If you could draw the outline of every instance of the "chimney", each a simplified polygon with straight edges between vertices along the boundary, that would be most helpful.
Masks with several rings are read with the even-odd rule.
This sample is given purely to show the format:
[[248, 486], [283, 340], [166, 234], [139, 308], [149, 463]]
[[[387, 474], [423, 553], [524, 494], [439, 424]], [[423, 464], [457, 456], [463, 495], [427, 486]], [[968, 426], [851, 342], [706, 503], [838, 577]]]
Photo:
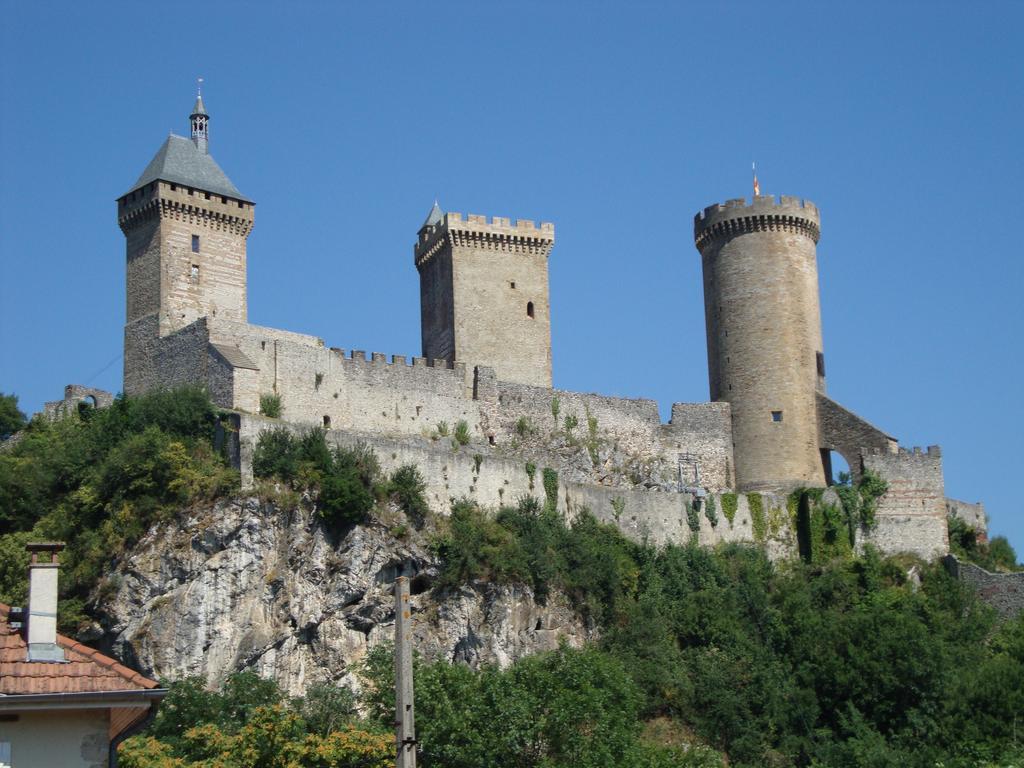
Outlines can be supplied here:
[[29, 597], [27, 631], [28, 661], [38, 661], [65, 662], [64, 652], [57, 644], [57, 631], [58, 574], [59, 570], [58, 554], [66, 546], [59, 542], [28, 543], [25, 548], [32, 554], [29, 569]]

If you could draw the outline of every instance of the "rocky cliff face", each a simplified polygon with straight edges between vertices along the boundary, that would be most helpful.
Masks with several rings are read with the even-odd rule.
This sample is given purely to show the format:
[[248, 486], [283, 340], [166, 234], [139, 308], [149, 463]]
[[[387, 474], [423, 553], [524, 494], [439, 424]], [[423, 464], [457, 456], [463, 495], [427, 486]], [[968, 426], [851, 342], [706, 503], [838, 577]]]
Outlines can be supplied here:
[[392, 582], [398, 574], [412, 577], [415, 649], [426, 658], [507, 665], [521, 656], [556, 647], [561, 640], [580, 646], [591, 634], [560, 594], [554, 594], [541, 606], [528, 588], [479, 583], [441, 592], [430, 588], [439, 567], [420, 533], [396, 538], [387, 524], [377, 521], [336, 534], [327, 531], [306, 502], [289, 506], [249, 496], [199, 508], [152, 529], [118, 566], [107, 583], [101, 608], [102, 644], [149, 676], [173, 680], [196, 674], [215, 686], [234, 670], [251, 669], [277, 681], [289, 694], [298, 695], [311, 683], [336, 680], [359, 688], [355, 668], [370, 647], [393, 638]]

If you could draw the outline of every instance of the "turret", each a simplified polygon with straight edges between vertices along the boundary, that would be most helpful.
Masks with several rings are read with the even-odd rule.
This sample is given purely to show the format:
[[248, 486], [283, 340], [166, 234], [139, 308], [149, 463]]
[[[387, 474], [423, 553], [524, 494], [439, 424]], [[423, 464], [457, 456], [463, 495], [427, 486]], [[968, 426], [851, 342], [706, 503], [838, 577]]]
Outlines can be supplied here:
[[420, 275], [423, 357], [466, 363], [470, 371], [477, 364], [494, 367], [498, 379], [549, 388], [552, 382], [548, 274], [548, 257], [554, 242], [554, 224], [517, 220], [514, 225], [506, 218], [443, 213], [436, 202], [421, 228], [414, 249], [414, 261]]
[[702, 259], [710, 389], [711, 400], [731, 403], [736, 481], [741, 491], [825, 484], [817, 421], [817, 393], [825, 390], [825, 371], [820, 317], [816, 248], [820, 233], [819, 211], [812, 203], [784, 195], [780, 201], [768, 195], [711, 206], [695, 216], [694, 238]]
[[209, 117], [205, 109], [200, 91], [197, 97], [191, 116], [190, 114], [191, 137], [197, 149], [204, 153], [208, 153], [208, 131]]

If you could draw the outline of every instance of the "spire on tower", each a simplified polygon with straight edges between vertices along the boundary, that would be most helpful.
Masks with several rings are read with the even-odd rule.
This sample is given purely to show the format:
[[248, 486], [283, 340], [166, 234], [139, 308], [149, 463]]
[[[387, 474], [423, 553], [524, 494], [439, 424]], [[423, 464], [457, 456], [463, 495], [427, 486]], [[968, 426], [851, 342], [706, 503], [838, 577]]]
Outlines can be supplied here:
[[208, 127], [209, 117], [202, 100], [201, 89], [203, 78], [198, 78], [197, 93], [197, 98], [190, 118], [191, 130], [191, 137], [197, 148], [206, 154], [208, 151]]
[[427, 218], [421, 228], [425, 227], [434, 226], [442, 221], [444, 214], [439, 205], [437, 199], [435, 199], [434, 203], [429, 213]]

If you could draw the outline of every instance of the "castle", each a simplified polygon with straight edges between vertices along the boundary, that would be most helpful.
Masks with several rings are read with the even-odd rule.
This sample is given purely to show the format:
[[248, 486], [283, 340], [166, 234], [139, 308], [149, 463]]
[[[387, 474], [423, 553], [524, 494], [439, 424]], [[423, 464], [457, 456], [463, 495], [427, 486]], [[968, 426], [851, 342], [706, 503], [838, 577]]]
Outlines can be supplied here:
[[[124, 392], [129, 395], [184, 384], [204, 385], [217, 405], [236, 412], [234, 455], [246, 482], [252, 481], [248, 461], [257, 435], [271, 422], [258, 414], [268, 395], [280, 403], [280, 424], [323, 426], [334, 441], [371, 440], [385, 458], [418, 462], [430, 479], [431, 504], [443, 510], [453, 496], [470, 495], [492, 505], [535, 489], [521, 459], [535, 456], [562, 472], [561, 509], [584, 505], [631, 533], [668, 541], [700, 536], [702, 541], [756, 538], [760, 494], [774, 510], [791, 488], [831, 484], [830, 451], [843, 455], [855, 476], [869, 468], [888, 482], [874, 530], [862, 534], [885, 551], [912, 551], [929, 557], [947, 552], [946, 511], [971, 507], [945, 498], [940, 449], [901, 449], [895, 439], [827, 397], [815, 248], [822, 230], [816, 206], [794, 197], [757, 196], [710, 206], [694, 217], [694, 241], [702, 259], [711, 403], [674, 403], [669, 423], [662, 423], [655, 402], [552, 390], [548, 265], [556, 230], [547, 223], [444, 212], [436, 203], [417, 233], [412, 257], [420, 278], [422, 358], [325, 347], [322, 338], [247, 323], [246, 242], [254, 223], [254, 203], [236, 188], [209, 154], [209, 118], [200, 95], [192, 111], [190, 138], [170, 135], [129, 191], [117, 200], [118, 221], [127, 241], [127, 304], [124, 350]], [[529, 436], [550, 423], [573, 439], [573, 428], [586, 434], [593, 466], [549, 453]], [[714, 495], [739, 495], [740, 518], [726, 526], [702, 519], [696, 529], [686, 511]], [[437, 442], [437, 426], [463, 423], [469, 431], [474, 459]], [[632, 481], [623, 480], [622, 464], [630, 464]]]

